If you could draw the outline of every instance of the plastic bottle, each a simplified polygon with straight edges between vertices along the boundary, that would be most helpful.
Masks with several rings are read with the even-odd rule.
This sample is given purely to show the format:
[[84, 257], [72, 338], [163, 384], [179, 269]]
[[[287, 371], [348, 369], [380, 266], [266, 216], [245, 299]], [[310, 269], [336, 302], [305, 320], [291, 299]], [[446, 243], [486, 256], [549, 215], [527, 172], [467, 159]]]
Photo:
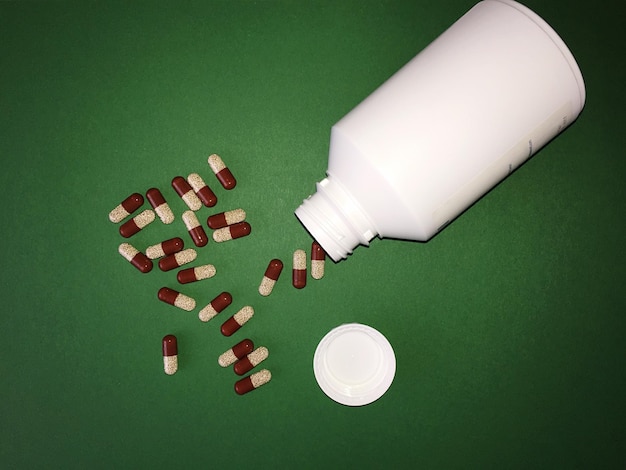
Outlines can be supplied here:
[[486, 0], [479, 3], [336, 124], [332, 126], [327, 177], [317, 184], [317, 192], [304, 201], [294, 214], [334, 261], [344, 259], [358, 244], [367, 245], [375, 237], [427, 241], [576, 119], [584, 106], [585, 90], [582, 74], [571, 52], [552, 28], [527, 7], [510, 0]]

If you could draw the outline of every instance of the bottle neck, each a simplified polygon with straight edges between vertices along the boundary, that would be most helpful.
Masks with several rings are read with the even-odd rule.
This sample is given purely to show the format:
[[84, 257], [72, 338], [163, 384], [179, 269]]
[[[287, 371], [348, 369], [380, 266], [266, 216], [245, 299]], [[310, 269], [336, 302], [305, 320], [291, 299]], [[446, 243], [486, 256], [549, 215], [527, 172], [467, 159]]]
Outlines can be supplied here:
[[317, 192], [304, 201], [296, 210], [295, 214], [308, 231], [334, 261], [345, 259], [360, 244], [368, 246], [371, 239], [378, 235], [363, 209], [339, 182], [329, 176], [317, 184]]

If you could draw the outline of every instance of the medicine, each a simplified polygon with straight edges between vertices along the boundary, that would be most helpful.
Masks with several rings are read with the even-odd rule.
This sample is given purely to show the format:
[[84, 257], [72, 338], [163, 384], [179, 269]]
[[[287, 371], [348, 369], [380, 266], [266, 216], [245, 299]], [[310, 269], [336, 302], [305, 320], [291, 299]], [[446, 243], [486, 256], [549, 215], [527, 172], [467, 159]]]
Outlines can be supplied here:
[[247, 236], [251, 233], [251, 227], [249, 223], [245, 222], [241, 222], [218, 229], [213, 232], [213, 239], [217, 242], [222, 242], [231, 240]]
[[187, 180], [190, 185], [196, 194], [203, 204], [207, 207], [211, 207], [215, 206], [217, 202], [217, 198], [213, 191], [209, 188], [200, 175], [196, 173], [193, 173], [188, 176]]
[[214, 230], [218, 229], [244, 221], [246, 217], [246, 212], [240, 208], [212, 215], [207, 218], [207, 224], [210, 228]]
[[176, 336], [170, 334], [165, 336], [162, 340], [162, 351], [163, 357], [164, 371], [167, 375], [171, 375], [175, 374], [178, 368], [178, 360], [177, 356], [178, 352], [177, 344], [177, 340]]
[[182, 270], [178, 272], [177, 277], [178, 282], [182, 284], [190, 283], [210, 278], [214, 276], [216, 272], [214, 265], [208, 264], [199, 266]]
[[305, 287], [307, 278], [306, 263], [306, 254], [304, 250], [299, 249], [294, 252], [293, 257], [292, 283], [295, 288], [300, 289]]
[[198, 210], [202, 207], [202, 203], [189, 184], [183, 177], [177, 176], [171, 182], [172, 186], [176, 192], [190, 209], [194, 211]]
[[115, 208], [109, 213], [109, 218], [111, 222], [116, 223], [120, 222], [134, 212], [143, 205], [144, 199], [142, 195], [138, 193], [134, 193], [129, 196], [123, 201]]
[[204, 229], [200, 223], [197, 217], [193, 211], [187, 211], [182, 214], [182, 218], [189, 233], [194, 243], [198, 247], [205, 246], [208, 242], [208, 237]]
[[157, 215], [164, 224], [171, 224], [175, 218], [173, 212], [164, 198], [160, 190], [156, 188], [151, 188], [147, 191], [146, 196], [150, 204], [153, 208]]
[[130, 220], [121, 225], [119, 229], [119, 232], [124, 238], [128, 238], [134, 235], [140, 231], [155, 220], [155, 213], [151, 210], [147, 209], [142, 212]]
[[230, 349], [219, 356], [218, 361], [219, 365], [223, 367], [227, 367], [232, 364], [233, 364], [253, 351], [254, 347], [253, 341], [249, 339], [245, 339], [235, 345]]
[[264, 275], [258, 290], [261, 295], [266, 296], [270, 295], [281, 273], [283, 268], [283, 264], [281, 260], [277, 259], [272, 259], [269, 263], [267, 267]]
[[179, 252], [183, 249], [184, 243], [182, 239], [178, 237], [176, 237], [164, 241], [158, 244], [150, 246], [146, 249], [146, 256], [150, 259], [156, 259], [161, 258], [168, 255]]
[[247, 393], [258, 388], [267, 383], [271, 380], [271, 374], [269, 370], [264, 369], [236, 382], [235, 385], [235, 390], [237, 394], [242, 395]]
[[207, 306], [200, 310], [199, 315], [199, 319], [204, 322], [207, 322], [213, 318], [226, 308], [232, 303], [232, 297], [230, 293], [226, 292], [222, 292], [210, 302]]
[[254, 314], [254, 309], [250, 306], [245, 306], [222, 324], [221, 331], [224, 336], [230, 336], [240, 329], [241, 327], [251, 319]]
[[196, 301], [192, 298], [175, 290], [166, 287], [162, 287], [158, 292], [158, 296], [159, 300], [186, 311], [191, 311], [195, 309], [196, 305]]
[[127, 243], [121, 243], [118, 249], [119, 253], [137, 269], [143, 273], [146, 273], [152, 270], [153, 264], [151, 260], [147, 256], [140, 252], [134, 247]]
[[321, 279], [324, 275], [325, 265], [325, 259], [326, 255], [322, 247], [317, 241], [313, 241], [311, 248], [311, 277], [317, 280]]
[[236, 180], [229, 169], [228, 169], [219, 155], [214, 154], [208, 157], [208, 163], [210, 167], [223, 187], [227, 190], [233, 189], [236, 185]]
[[237, 362], [235, 363], [234, 368], [235, 373], [239, 375], [243, 375], [251, 370], [266, 359], [270, 355], [266, 347], [261, 346]]
[[159, 260], [159, 268], [163, 271], [168, 271], [179, 267], [189, 263], [195, 260], [197, 256], [197, 252], [193, 249], [188, 249], [169, 255]]

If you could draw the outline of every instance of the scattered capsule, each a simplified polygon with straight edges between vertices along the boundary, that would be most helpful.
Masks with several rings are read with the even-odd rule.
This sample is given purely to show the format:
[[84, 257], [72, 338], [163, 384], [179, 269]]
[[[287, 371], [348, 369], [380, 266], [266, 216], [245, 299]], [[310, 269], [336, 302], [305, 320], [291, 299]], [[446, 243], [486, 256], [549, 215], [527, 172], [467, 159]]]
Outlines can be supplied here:
[[179, 267], [189, 263], [195, 260], [197, 256], [197, 252], [193, 249], [185, 249], [185, 250], [175, 253], [169, 255], [159, 260], [159, 268], [163, 271], [168, 271]]
[[138, 193], [134, 193], [129, 196], [116, 207], [109, 213], [109, 218], [111, 222], [116, 223], [120, 222], [134, 212], [143, 205], [144, 199], [142, 195]]
[[156, 259], [179, 252], [183, 249], [184, 243], [182, 239], [178, 237], [176, 237], [164, 241], [158, 244], [150, 246], [146, 249], [146, 256], [151, 259]]
[[172, 375], [177, 372], [178, 366], [178, 360], [177, 356], [178, 352], [177, 344], [177, 340], [176, 336], [170, 334], [165, 336], [162, 340], [162, 352], [163, 356], [164, 372], [168, 375]]
[[281, 273], [283, 268], [283, 264], [281, 260], [277, 259], [272, 259], [269, 263], [265, 272], [258, 290], [261, 295], [266, 296], [270, 295]]
[[294, 252], [293, 257], [292, 283], [294, 287], [300, 289], [305, 287], [307, 278], [306, 263], [306, 254], [304, 250], [299, 249]]
[[171, 224], [175, 218], [173, 213], [169, 205], [164, 198], [160, 190], [156, 188], [151, 188], [147, 191], [146, 196], [150, 204], [153, 208], [157, 215], [164, 224]]
[[207, 322], [213, 318], [226, 308], [232, 303], [232, 297], [230, 293], [226, 292], [222, 292], [210, 302], [207, 306], [200, 310], [199, 315], [199, 319], [204, 322]]
[[208, 157], [208, 163], [211, 169], [215, 174], [218, 180], [224, 188], [224, 189], [228, 190], [233, 189], [236, 185], [236, 180], [229, 169], [224, 163], [220, 156], [216, 154], [212, 154], [212, 155]]
[[217, 242], [222, 242], [244, 237], [250, 234], [251, 230], [251, 225], [247, 222], [241, 222], [218, 229], [213, 232], [213, 239]]
[[224, 336], [230, 336], [240, 329], [242, 326], [250, 320], [254, 314], [254, 309], [250, 306], [245, 306], [223, 323], [221, 327], [221, 331]]
[[208, 264], [200, 266], [184, 269], [178, 272], [177, 279], [179, 283], [184, 284], [198, 281], [210, 278], [214, 276], [216, 272], [214, 265]]
[[249, 353], [253, 351], [254, 347], [253, 341], [249, 339], [245, 339], [235, 345], [230, 349], [219, 356], [218, 361], [219, 365], [223, 367], [227, 367], [232, 364], [233, 364], [238, 360], [244, 357]]
[[266, 359], [269, 355], [268, 349], [262, 346], [245, 356], [235, 363], [234, 368], [235, 373], [239, 375], [243, 375], [251, 370]]
[[159, 300], [186, 311], [191, 311], [195, 309], [196, 305], [196, 301], [192, 298], [175, 290], [166, 287], [162, 287], [158, 292], [158, 296]]
[[236, 382], [234, 387], [237, 394], [242, 395], [247, 393], [258, 388], [267, 383], [271, 380], [271, 375], [270, 371], [266, 369], [262, 369], [261, 371], [255, 373]]
[[140, 252], [134, 247], [127, 243], [121, 243], [118, 249], [119, 253], [136, 268], [143, 273], [146, 273], [152, 270], [153, 264], [151, 260], [147, 256]]
[[198, 247], [205, 246], [208, 242], [208, 238], [204, 229], [200, 223], [196, 215], [193, 211], [189, 210], [182, 214], [182, 218], [189, 233], [194, 243]]
[[313, 241], [311, 248], [311, 277], [317, 280], [321, 279], [324, 275], [325, 265], [325, 252], [321, 246], [317, 241]]
[[244, 221], [246, 217], [246, 213], [242, 208], [231, 210], [212, 215], [207, 218], [207, 224], [210, 228], [214, 230], [218, 229]]
[[133, 218], [129, 220], [120, 226], [119, 232], [124, 238], [128, 238], [134, 235], [140, 231], [155, 220], [155, 215], [153, 211], [148, 209], [149, 210], [145, 210]]
[[217, 197], [204, 181], [199, 174], [193, 173], [188, 176], [187, 180], [190, 185], [196, 194], [203, 204], [207, 207], [212, 207], [216, 205], [217, 201]]
[[171, 182], [172, 186], [176, 192], [190, 209], [194, 211], [198, 210], [202, 207], [202, 203], [189, 184], [183, 177], [177, 176]]

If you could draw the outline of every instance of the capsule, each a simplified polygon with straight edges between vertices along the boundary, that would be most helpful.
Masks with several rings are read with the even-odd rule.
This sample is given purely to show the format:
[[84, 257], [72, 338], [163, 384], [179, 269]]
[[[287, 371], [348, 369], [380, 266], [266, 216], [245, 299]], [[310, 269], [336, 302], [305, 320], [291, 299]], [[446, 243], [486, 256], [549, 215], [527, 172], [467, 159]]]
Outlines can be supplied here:
[[204, 322], [207, 322], [213, 318], [226, 308], [232, 303], [232, 297], [230, 293], [226, 292], [222, 292], [216, 297], [206, 306], [200, 310], [199, 315], [199, 319]]
[[177, 340], [176, 336], [170, 334], [165, 336], [162, 340], [162, 351], [163, 357], [164, 371], [167, 375], [171, 375], [175, 374], [178, 368], [178, 361], [177, 356], [178, 352], [177, 345]]
[[183, 213], [182, 218], [189, 233], [194, 243], [198, 247], [205, 246], [208, 242], [208, 238], [205, 231], [194, 212], [190, 210]]
[[189, 184], [183, 177], [177, 176], [171, 182], [172, 186], [176, 192], [183, 200], [190, 210], [197, 211], [202, 207], [202, 203]]
[[317, 280], [323, 278], [325, 269], [325, 259], [326, 255], [325, 252], [321, 246], [317, 241], [313, 241], [311, 248], [311, 277]]
[[140, 231], [155, 220], [155, 213], [151, 210], [147, 209], [142, 212], [133, 218], [129, 220], [120, 226], [119, 232], [124, 238], [128, 238], [134, 235]]
[[227, 211], [212, 215], [207, 218], [207, 224], [210, 228], [214, 230], [218, 229], [244, 221], [246, 217], [246, 213], [243, 209], [240, 208], [228, 211]]
[[162, 287], [158, 292], [158, 296], [159, 300], [186, 311], [190, 311], [194, 310], [196, 305], [196, 301], [192, 298], [175, 290], [166, 287]]
[[182, 284], [190, 283], [210, 278], [214, 276], [216, 272], [214, 265], [208, 264], [200, 266], [184, 269], [178, 272], [177, 277], [178, 282]]
[[218, 229], [213, 232], [213, 239], [217, 242], [222, 242], [244, 237], [250, 234], [251, 230], [250, 224], [246, 222], [241, 222]]
[[266, 296], [270, 295], [281, 273], [283, 268], [283, 264], [281, 260], [277, 259], [272, 259], [269, 263], [267, 267], [258, 290], [261, 295]]
[[146, 273], [152, 270], [153, 264], [151, 260], [147, 256], [140, 252], [134, 247], [127, 243], [121, 243], [118, 249], [119, 253], [137, 269], [143, 273]]
[[253, 351], [254, 347], [253, 341], [249, 339], [245, 339], [235, 345], [230, 349], [219, 356], [218, 361], [219, 365], [223, 367], [227, 367], [235, 362], [240, 359], [244, 357], [249, 353]]
[[146, 256], [151, 259], [156, 259], [179, 252], [183, 249], [184, 243], [182, 239], [178, 237], [176, 237], [164, 241], [158, 244], [150, 246], [146, 249]]
[[224, 336], [230, 336], [240, 329], [242, 326], [250, 320], [254, 314], [254, 309], [250, 306], [245, 306], [223, 323], [221, 327], [221, 331]]
[[193, 173], [188, 176], [187, 180], [190, 185], [204, 206], [208, 207], [212, 207], [216, 205], [217, 201], [217, 197], [207, 184], [204, 181], [199, 174]]
[[159, 268], [163, 271], [168, 271], [179, 267], [189, 263], [195, 260], [197, 256], [197, 252], [193, 249], [185, 249], [185, 250], [175, 253], [169, 255], [159, 260]]
[[216, 154], [213, 154], [208, 157], [208, 163], [211, 169], [215, 174], [218, 180], [224, 188], [224, 189], [228, 190], [233, 189], [236, 185], [236, 180], [229, 169], [224, 163], [220, 156]]
[[134, 193], [129, 196], [116, 207], [109, 213], [109, 217], [110, 221], [114, 223], [118, 223], [130, 215], [143, 205], [144, 199], [142, 195], [138, 193]]
[[237, 394], [242, 395], [247, 393], [258, 388], [267, 383], [271, 380], [271, 375], [270, 371], [266, 369], [262, 369], [261, 371], [255, 373], [236, 382], [234, 387]]
[[292, 283], [294, 287], [300, 289], [305, 287], [307, 278], [306, 263], [306, 254], [304, 250], [299, 249], [294, 252], [293, 257]]
[[268, 349], [262, 346], [245, 356], [235, 363], [234, 368], [235, 373], [239, 375], [244, 375], [266, 359], [269, 355]]
[[146, 192], [146, 196], [150, 204], [153, 208], [156, 214], [164, 224], [170, 224], [174, 221], [175, 217], [169, 205], [164, 198], [160, 190], [156, 188], [151, 188]]

